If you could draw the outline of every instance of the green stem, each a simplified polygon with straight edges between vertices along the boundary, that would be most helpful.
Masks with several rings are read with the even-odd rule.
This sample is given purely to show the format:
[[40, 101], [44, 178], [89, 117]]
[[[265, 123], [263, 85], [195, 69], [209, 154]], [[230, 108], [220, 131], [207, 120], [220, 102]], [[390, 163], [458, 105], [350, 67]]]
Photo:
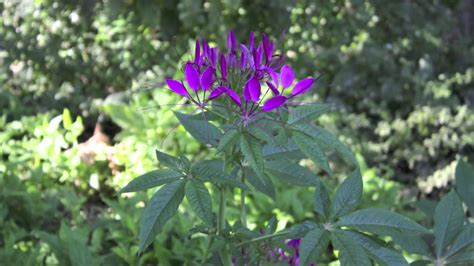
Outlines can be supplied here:
[[287, 232], [281, 232], [273, 234], [269, 235], [266, 235], [249, 240], [238, 244], [239, 245], [236, 245], [237, 248], [253, 243], [269, 239], [286, 235], [289, 233]]
[[[220, 189], [219, 208], [218, 215], [217, 234], [222, 236], [224, 233], [225, 228], [226, 206], [226, 192], [225, 187], [221, 187]], [[228, 252], [228, 247], [226, 246], [222, 248], [221, 254], [221, 258], [224, 266], [229, 266], [233, 263], [231, 263], [231, 259]]]
[[[241, 189], [241, 214], [240, 212], [241, 218], [240, 216], [241, 220], [242, 226], [246, 228], [247, 226], [247, 213], [246, 209], [245, 196], [246, 194], [244, 189]], [[242, 183], [245, 183], [245, 173], [242, 167], [242, 172], [241, 179]]]
[[209, 254], [209, 252], [212, 246], [214, 239], [214, 235], [210, 235], [209, 238], [208, 244], [205, 251], [202, 259], [201, 264], [205, 264], [206, 261]]

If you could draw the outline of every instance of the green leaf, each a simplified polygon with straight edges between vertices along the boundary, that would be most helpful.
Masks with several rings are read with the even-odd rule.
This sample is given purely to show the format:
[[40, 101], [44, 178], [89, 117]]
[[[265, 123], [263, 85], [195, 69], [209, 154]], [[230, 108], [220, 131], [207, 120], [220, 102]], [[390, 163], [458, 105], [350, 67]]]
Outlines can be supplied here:
[[229, 176], [223, 170], [223, 162], [220, 160], [204, 160], [198, 162], [193, 165], [191, 169], [191, 173], [193, 176], [198, 178], [204, 181], [213, 180], [218, 180]]
[[294, 160], [300, 160], [304, 158], [305, 158], [305, 156], [301, 151], [296, 144], [290, 142], [287, 146], [281, 145], [267, 144], [263, 146], [263, 150], [262, 151], [265, 158], [265, 159], [272, 160], [284, 158]]
[[159, 162], [161, 164], [166, 167], [168, 167], [172, 169], [181, 171], [186, 169], [186, 164], [180, 159], [171, 155], [164, 153], [158, 150], [155, 151], [157, 159]]
[[145, 208], [142, 217], [140, 224], [139, 243], [139, 252], [142, 252], [148, 245], [152, 243], [156, 235], [160, 232], [167, 221], [174, 216], [178, 209], [178, 208], [184, 197], [184, 190], [185, 180], [180, 180], [173, 183], [165, 185], [165, 186], [155, 193]]
[[292, 139], [304, 154], [325, 171], [332, 177], [333, 173], [330, 167], [326, 156], [324, 152], [315, 140], [311, 137], [303, 133], [298, 131], [294, 131]]
[[335, 195], [332, 203], [331, 214], [331, 218], [339, 217], [345, 215], [349, 213], [356, 208], [359, 202], [362, 195], [363, 189], [363, 184], [359, 169], [357, 169], [352, 172], [350, 176], [346, 177], [346, 178], [338, 188]]
[[251, 136], [246, 134], [242, 134], [241, 137], [240, 147], [245, 159], [250, 165], [255, 172], [259, 175], [263, 174], [264, 168], [264, 163], [262, 151], [262, 148], [258, 140]]
[[135, 178], [118, 192], [119, 193], [134, 192], [146, 190], [155, 187], [165, 184], [171, 183], [176, 181], [185, 175], [181, 173], [174, 170], [168, 169], [158, 169], [160, 170], [155, 170], [142, 175]]
[[250, 168], [245, 167], [244, 169], [245, 173], [245, 176], [248, 182], [258, 191], [265, 194], [266, 195], [273, 199], [275, 199], [275, 189], [272, 180], [265, 174], [263, 174], [259, 176]]
[[418, 261], [414, 261], [410, 263], [410, 266], [430, 266], [434, 264], [431, 261], [427, 260], [416, 260]]
[[437, 257], [441, 256], [445, 247], [447, 247], [451, 242], [458, 234], [462, 229], [463, 224], [464, 220], [464, 212], [461, 200], [454, 190], [451, 190], [447, 195], [443, 196], [437, 207], [436, 207], [434, 219], [434, 227], [435, 241], [436, 253]]
[[277, 160], [267, 161], [265, 165], [267, 173], [271, 176], [278, 179], [283, 182], [289, 184], [300, 186], [313, 186], [317, 185], [318, 178], [314, 174], [304, 167], [292, 162], [285, 159]]
[[409, 265], [405, 258], [400, 254], [379, 244], [367, 236], [356, 232], [350, 231], [342, 231], [349, 236], [362, 246], [369, 255], [371, 257], [378, 262], [378, 265], [385, 265], [389, 266], [394, 265]]
[[470, 250], [466, 251], [453, 257], [448, 260], [446, 265], [455, 265], [464, 266], [473, 265], [474, 263], [474, 251]]
[[404, 250], [410, 253], [418, 254], [423, 255], [427, 257], [431, 257], [432, 256], [430, 248], [427, 244], [419, 235], [415, 234], [411, 231], [408, 232], [404, 231], [403, 232], [395, 228], [391, 228], [382, 226], [370, 226], [371, 233], [382, 236], [390, 236], [393, 242], [401, 246], [403, 250]]
[[414, 203], [414, 205], [429, 217], [432, 218], [434, 217], [435, 210], [437, 203], [438, 202], [430, 200], [424, 199], [420, 200], [418, 200], [418, 201]]
[[183, 114], [178, 112], [174, 112], [176, 116], [180, 122], [189, 133], [197, 140], [201, 143], [206, 145], [210, 144], [211, 145], [217, 145], [220, 138], [221, 138], [222, 134], [216, 126], [210, 123], [205, 119], [204, 114], [190, 115]]
[[308, 135], [314, 138], [318, 143], [324, 147], [331, 148], [335, 150], [345, 161], [355, 166], [359, 165], [358, 164], [351, 150], [333, 134], [325, 129], [318, 126], [307, 124], [302, 125], [296, 125], [295, 128], [299, 131], [303, 132]]
[[474, 212], [474, 168], [467, 163], [461, 160], [457, 164], [455, 176], [456, 176], [456, 190], [459, 195], [468, 207], [469, 211], [473, 216]]
[[312, 262], [316, 262], [323, 252], [325, 252], [327, 247], [329, 243], [329, 239], [328, 232], [320, 228], [316, 228], [306, 234], [301, 240], [299, 248], [300, 248], [300, 265], [308, 265]]
[[240, 133], [237, 129], [233, 128], [231, 128], [225, 132], [221, 138], [217, 147], [217, 153], [223, 152], [225, 150], [232, 146], [238, 142]]
[[446, 257], [450, 257], [464, 248], [474, 243], [474, 224], [468, 224], [463, 227], [463, 229], [452, 243], [450, 248], [446, 254]]
[[315, 192], [315, 205], [314, 209], [315, 211], [326, 219], [327, 219], [330, 211], [330, 206], [331, 202], [330, 201], [330, 197], [324, 184], [320, 181], [318, 181]]
[[370, 260], [365, 251], [360, 244], [356, 242], [350, 237], [346, 235], [342, 232], [338, 230], [332, 232], [331, 237], [333, 245], [335, 249], [339, 250], [339, 259], [342, 266], [362, 266], [366, 265], [370, 266], [371, 264]]
[[196, 214], [199, 218], [210, 226], [213, 226], [213, 222], [212, 205], [211, 197], [208, 190], [204, 184], [195, 181], [191, 181], [186, 183], [185, 188], [185, 193], [186, 197], [192, 208]]
[[362, 230], [370, 232], [377, 233], [372, 231], [370, 227], [374, 227], [394, 229], [416, 233], [430, 233], [427, 229], [417, 223], [402, 215], [385, 210], [376, 208], [369, 208], [367, 209], [359, 210], [352, 213], [342, 218], [336, 225], [341, 226], [345, 226]]
[[303, 105], [293, 108], [290, 109], [288, 123], [291, 124], [303, 123], [312, 121], [316, 119], [323, 114], [328, 112], [331, 110], [331, 106], [326, 104], [309, 104], [307, 105]]

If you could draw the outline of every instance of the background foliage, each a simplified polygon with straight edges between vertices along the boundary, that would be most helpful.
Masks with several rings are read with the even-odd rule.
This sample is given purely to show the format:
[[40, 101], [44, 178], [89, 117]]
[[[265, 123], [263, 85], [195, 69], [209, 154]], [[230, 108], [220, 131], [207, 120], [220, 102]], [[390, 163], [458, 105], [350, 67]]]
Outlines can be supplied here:
[[[250, 31], [264, 32], [277, 39], [299, 76], [323, 74], [310, 100], [331, 103], [338, 107], [338, 111], [322, 118], [322, 123], [356, 151], [364, 179], [363, 207], [376, 206], [399, 211], [420, 221], [427, 218], [410, 204], [417, 199], [438, 200], [453, 184], [456, 161], [461, 158], [474, 162], [474, 0], [394, 1], [361, 0], [355, 1], [264, 1], [190, 0], [149, 2], [144, 0], [72, 1], [0, 1], [0, 189], [0, 263], [36, 264], [45, 263], [89, 265], [95, 263], [142, 264], [159, 262], [164, 265], [192, 261], [206, 245], [201, 238], [188, 239], [186, 229], [192, 226], [193, 214], [185, 213], [176, 217], [166, 228], [153, 247], [140, 257], [136, 257], [139, 211], [147, 195], [139, 193], [129, 198], [116, 197], [115, 193], [134, 176], [154, 168], [154, 148], [159, 147], [171, 153], [203, 158], [207, 156], [205, 148], [196, 144], [177, 123], [170, 108], [155, 106], [173, 103], [178, 99], [161, 86], [164, 78], [173, 76], [179, 67], [179, 55], [190, 49], [190, 40], [198, 36], [217, 41], [231, 28], [243, 42]], [[279, 185], [275, 204], [263, 195], [255, 195], [255, 206], [250, 206], [250, 222], [260, 226], [274, 214], [289, 225], [313, 216], [311, 194], [300, 193], [304, 188], [289, 188]], [[98, 117], [104, 136], [90, 149], [84, 144], [93, 134]], [[334, 189], [338, 181], [327, 180], [328, 188]]]

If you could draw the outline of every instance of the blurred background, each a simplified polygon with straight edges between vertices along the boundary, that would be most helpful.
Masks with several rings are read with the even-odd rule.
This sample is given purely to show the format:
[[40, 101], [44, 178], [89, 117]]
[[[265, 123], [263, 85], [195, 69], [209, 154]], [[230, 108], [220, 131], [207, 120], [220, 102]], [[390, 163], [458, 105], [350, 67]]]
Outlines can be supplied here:
[[[238, 41], [246, 42], [249, 32], [265, 33], [275, 39], [299, 77], [324, 74], [306, 100], [336, 104], [337, 111], [321, 118], [321, 124], [336, 134], [353, 149], [359, 161], [364, 178], [364, 206], [375, 206], [397, 211], [420, 221], [436, 200], [451, 187], [456, 159], [465, 158], [474, 162], [474, 0], [387, 1], [377, 0], [292, 0], [181, 0], [177, 1], [115, 0], [92, 1], [2, 0], [0, 7], [0, 265], [141, 265], [145, 264], [180, 265], [198, 258], [207, 243], [203, 237], [188, 238], [188, 230], [197, 219], [185, 206], [179, 210], [183, 213], [170, 221], [150, 249], [140, 257], [136, 255], [140, 214], [147, 197], [146, 192], [116, 197], [118, 189], [136, 176], [157, 167], [153, 150], [157, 148], [173, 154], [184, 154], [190, 158], [207, 156], [210, 152], [191, 138], [178, 124], [172, 113], [173, 108], [158, 108], [158, 104], [173, 104], [179, 99], [162, 86], [165, 77], [179, 77], [180, 60], [187, 59], [195, 38], [203, 37], [223, 47], [227, 30], [235, 30]], [[262, 226], [275, 214], [281, 221], [280, 227], [312, 218], [312, 197], [307, 188], [296, 188], [279, 185], [275, 202], [263, 195], [251, 194], [250, 223], [257, 227]], [[323, 177], [328, 186], [333, 187], [347, 174], [341, 166], [335, 178]], [[238, 211], [231, 206], [230, 215], [238, 216]]]

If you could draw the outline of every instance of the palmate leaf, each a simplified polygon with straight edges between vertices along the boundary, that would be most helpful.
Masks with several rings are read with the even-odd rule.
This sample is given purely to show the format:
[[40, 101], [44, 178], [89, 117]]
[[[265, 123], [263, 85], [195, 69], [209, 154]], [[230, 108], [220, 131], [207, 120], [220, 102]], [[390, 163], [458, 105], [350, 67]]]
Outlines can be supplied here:
[[233, 128], [229, 129], [222, 135], [222, 136], [218, 144], [217, 149], [217, 153], [219, 153], [227, 149], [235, 144], [239, 141], [240, 137], [240, 133], [237, 129]]
[[245, 176], [248, 182], [258, 191], [265, 194], [274, 200], [275, 198], [275, 189], [272, 180], [265, 174], [263, 174], [259, 176], [251, 169], [247, 167], [244, 168], [245, 174]]
[[397, 265], [401, 266], [405, 265], [407, 266], [409, 265], [405, 258], [400, 254], [394, 251], [384, 247], [369, 237], [360, 233], [355, 232], [351, 231], [343, 231], [346, 235], [350, 236], [354, 240], [363, 247], [370, 257], [377, 261], [378, 265], [388, 265], [386, 266]]
[[464, 212], [461, 201], [458, 196], [454, 190], [453, 190], [443, 197], [436, 208], [434, 219], [434, 228], [435, 240], [436, 254], [439, 258], [442, 255], [444, 248], [448, 246], [451, 242], [458, 234], [462, 229], [463, 224], [464, 220]]
[[172, 169], [182, 171], [186, 169], [187, 163], [178, 158], [168, 154], [162, 152], [158, 150], [155, 151], [157, 159], [159, 162], [161, 164]]
[[314, 209], [315, 211], [326, 219], [327, 219], [329, 215], [331, 202], [330, 201], [330, 197], [324, 184], [320, 181], [318, 181], [318, 183], [316, 187], [314, 201], [315, 205]]
[[220, 138], [221, 138], [222, 134], [218, 128], [214, 125], [208, 122], [203, 116], [203, 114], [189, 115], [184, 114], [177, 112], [174, 113], [180, 122], [189, 133], [197, 140], [201, 143], [206, 145], [210, 144], [211, 145], [217, 145]]
[[282, 145], [268, 144], [264, 145], [263, 148], [262, 152], [265, 158], [265, 159], [272, 160], [284, 158], [295, 160], [300, 160], [304, 158], [305, 158], [305, 156], [301, 151], [298, 146], [294, 143], [291, 142], [286, 145]]
[[471, 215], [471, 217], [474, 213], [474, 168], [467, 163], [462, 160], [458, 162], [455, 175], [456, 179], [456, 190], [459, 195], [466, 204]]
[[249, 164], [252, 168], [258, 175], [262, 175], [264, 171], [264, 161], [262, 152], [262, 148], [258, 140], [251, 136], [247, 134], [242, 134], [240, 140], [240, 147], [245, 159]]
[[141, 252], [151, 243], [152, 243], [156, 235], [160, 232], [167, 221], [174, 216], [178, 209], [178, 208], [184, 197], [184, 192], [185, 180], [180, 180], [169, 184], [167, 184], [155, 193], [145, 208], [140, 222], [139, 245], [139, 252]]
[[335, 150], [345, 161], [355, 166], [359, 165], [358, 164], [351, 150], [342, 142], [334, 135], [330, 132], [323, 128], [315, 125], [307, 124], [298, 124], [293, 127], [298, 131], [304, 132], [306, 134], [312, 137], [323, 147]]
[[198, 217], [203, 221], [210, 226], [213, 226], [213, 222], [212, 205], [211, 197], [208, 190], [204, 184], [195, 181], [191, 181], [186, 183], [185, 188], [185, 193], [186, 197], [192, 208]]
[[268, 161], [265, 164], [265, 170], [270, 176], [278, 179], [282, 182], [289, 184], [300, 186], [316, 186], [318, 179], [315, 174], [314, 174], [306, 168], [290, 161], [285, 159], [278, 160]]
[[340, 219], [336, 224], [338, 226], [345, 226], [366, 231], [373, 233], [377, 233], [380, 231], [372, 231], [372, 227], [375, 227], [377, 229], [383, 228], [394, 229], [415, 233], [430, 233], [427, 229], [417, 223], [402, 215], [381, 209], [375, 208], [369, 208], [367, 209], [359, 210], [352, 213]]
[[320, 116], [325, 113], [329, 112], [331, 110], [331, 106], [326, 104], [310, 104], [306, 105], [303, 105], [289, 109], [289, 116], [288, 123], [291, 124], [303, 123], [317, 119]]
[[452, 243], [450, 248], [446, 254], [446, 257], [449, 257], [455, 254], [473, 243], [474, 243], [474, 224], [468, 224], [463, 227], [463, 229]]
[[204, 182], [204, 181], [208, 181], [212, 180], [212, 182], [218, 185], [227, 185], [231, 187], [237, 187], [245, 190], [249, 190], [249, 187], [246, 185], [223, 171], [223, 167], [224, 163], [220, 160], [204, 160], [194, 164], [191, 169], [191, 173], [193, 177], [197, 178]]
[[347, 177], [337, 189], [332, 203], [331, 210], [331, 218], [339, 217], [345, 215], [349, 213], [356, 208], [359, 202], [362, 195], [363, 189], [363, 184], [359, 169], [356, 169]]
[[426, 242], [422, 239], [420, 235], [415, 234], [411, 231], [405, 232], [407, 231], [401, 231], [397, 229], [384, 226], [370, 226], [370, 232], [377, 235], [382, 236], [390, 236], [395, 244], [401, 245], [402, 249], [410, 253], [418, 254], [423, 255], [427, 257], [431, 257], [432, 256], [430, 248]]
[[368, 256], [362, 246], [350, 237], [346, 235], [342, 230], [334, 230], [331, 235], [332, 244], [334, 245], [335, 249], [339, 250], [339, 259], [342, 266], [366, 266], [364, 265], [370, 266], [371, 264], [370, 260]]
[[461, 253], [455, 256], [454, 256], [447, 261], [448, 263], [445, 265], [456, 265], [460, 266], [473, 265], [474, 263], [474, 251], [470, 250]]
[[320, 256], [326, 249], [329, 243], [329, 232], [321, 228], [315, 228], [306, 234], [301, 240], [299, 248], [300, 248], [300, 265], [308, 265], [312, 262], [316, 262]]
[[165, 184], [171, 183], [177, 181], [185, 175], [182, 173], [174, 170], [168, 169], [158, 169], [160, 170], [155, 170], [142, 175], [135, 178], [118, 192], [119, 193], [133, 192], [142, 191], [155, 187]]
[[323, 150], [313, 138], [309, 136], [304, 133], [298, 131], [294, 131], [292, 139], [304, 154], [309, 158], [317, 165], [323, 169], [324, 171], [330, 175], [334, 175], [329, 165], [326, 155]]

